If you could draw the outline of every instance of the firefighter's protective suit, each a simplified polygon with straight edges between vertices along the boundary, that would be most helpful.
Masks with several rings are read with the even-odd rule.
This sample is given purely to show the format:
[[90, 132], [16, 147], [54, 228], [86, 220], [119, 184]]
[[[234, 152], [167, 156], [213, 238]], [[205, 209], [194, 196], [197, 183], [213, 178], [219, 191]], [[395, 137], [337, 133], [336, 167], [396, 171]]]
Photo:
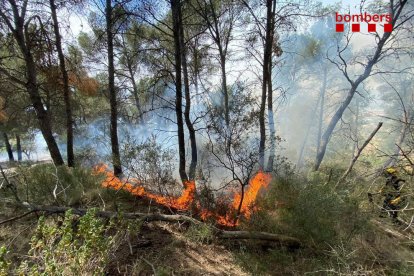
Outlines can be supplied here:
[[386, 183], [381, 189], [380, 192], [384, 199], [381, 217], [386, 217], [387, 213], [391, 216], [394, 222], [398, 222], [398, 211], [402, 202], [401, 193], [402, 183], [406, 181], [398, 178], [396, 169], [392, 168], [385, 169]]

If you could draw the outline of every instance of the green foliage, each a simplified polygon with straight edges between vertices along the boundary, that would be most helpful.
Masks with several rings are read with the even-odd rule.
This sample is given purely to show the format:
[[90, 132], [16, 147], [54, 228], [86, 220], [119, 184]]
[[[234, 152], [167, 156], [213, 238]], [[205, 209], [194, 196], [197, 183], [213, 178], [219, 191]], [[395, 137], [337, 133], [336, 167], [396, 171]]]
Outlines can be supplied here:
[[124, 144], [124, 148], [122, 150], [126, 166], [131, 173], [132, 176], [140, 180], [141, 184], [142, 185], [156, 191], [161, 194], [167, 194], [172, 190], [178, 186], [173, 176], [174, 166], [175, 166], [174, 159], [174, 151], [170, 149], [164, 149], [161, 144], [157, 140], [157, 136], [151, 136], [145, 141], [140, 143], [129, 136], [126, 136], [125, 140], [129, 141]]
[[43, 275], [104, 275], [105, 267], [108, 260], [108, 252], [112, 242], [112, 238], [105, 235], [106, 229], [104, 222], [95, 216], [95, 210], [89, 210], [86, 215], [80, 218], [77, 227], [75, 225], [75, 218], [71, 211], [66, 212], [65, 217], [61, 225], [48, 224], [44, 217], [40, 218], [35, 233], [32, 238], [29, 254], [30, 258], [26, 261], [22, 262], [18, 270], [20, 274]]
[[214, 237], [213, 231], [209, 224], [204, 223], [200, 223], [202, 224], [192, 224], [189, 228], [186, 233], [186, 237], [191, 240], [196, 242], [205, 243], [211, 243]]
[[79, 167], [71, 168], [64, 166], [56, 167], [52, 164], [42, 164], [29, 167], [19, 167], [18, 182], [23, 183], [19, 187], [19, 193], [22, 200], [38, 204], [53, 204], [76, 205], [88, 203], [94, 199], [94, 195], [100, 190], [101, 181], [101, 177], [95, 175], [91, 169]]
[[289, 233], [308, 243], [320, 248], [324, 248], [328, 245], [336, 244], [344, 239], [348, 240], [358, 233], [362, 232], [367, 226], [367, 219], [362, 213], [359, 207], [358, 201], [347, 194], [334, 191], [332, 184], [321, 182], [319, 177], [313, 178], [318, 181], [308, 181], [293, 175], [276, 179], [271, 185], [270, 191], [266, 195], [261, 204], [260, 211], [256, 213], [247, 227], [264, 231]]
[[6, 256], [8, 252], [6, 247], [5, 246], [1, 246], [0, 249], [0, 276], [7, 275], [8, 275], [9, 268], [11, 263], [6, 258]]

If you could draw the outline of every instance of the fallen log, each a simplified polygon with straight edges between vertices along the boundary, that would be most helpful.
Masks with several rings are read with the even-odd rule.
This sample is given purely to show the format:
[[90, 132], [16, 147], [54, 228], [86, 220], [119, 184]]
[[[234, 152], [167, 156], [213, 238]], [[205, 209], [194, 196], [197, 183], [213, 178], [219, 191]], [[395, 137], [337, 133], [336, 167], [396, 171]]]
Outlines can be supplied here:
[[[283, 235], [264, 232], [246, 231], [232, 231], [224, 230], [214, 227], [213, 228], [213, 234], [219, 239], [233, 239], [254, 240], [258, 240], [277, 243], [281, 245], [297, 248], [303, 246], [299, 239]], [[203, 222], [189, 216], [176, 214], [172, 215], [156, 213], [122, 213], [106, 211], [97, 211], [96, 216], [103, 218], [109, 218], [120, 217], [128, 219], [139, 219], [148, 222], [158, 221], [171, 222], [187, 222], [195, 224], [202, 224]], [[35, 205], [24, 202], [21, 204], [32, 212], [45, 212], [51, 214], [61, 214], [72, 209], [72, 213], [81, 216], [85, 215], [88, 210], [86, 209], [74, 208], [59, 206], [47, 206]]]
[[[193, 223], [202, 223], [194, 218], [188, 216], [175, 214], [176, 215], [170, 215], [155, 213], [141, 213], [137, 212], [131, 213], [122, 213], [106, 211], [97, 211], [96, 216], [103, 218], [112, 218], [121, 216], [127, 219], [140, 219], [147, 222], [156, 221], [176, 222], [181, 221], [181, 222], [185, 221]], [[64, 213], [69, 210], [72, 210], [72, 213], [76, 215], [82, 216], [86, 214], [88, 210], [87, 209], [75, 208], [59, 206], [47, 206], [35, 205], [24, 202], [23, 206], [27, 208], [33, 212], [45, 212], [55, 214], [59, 214]]]

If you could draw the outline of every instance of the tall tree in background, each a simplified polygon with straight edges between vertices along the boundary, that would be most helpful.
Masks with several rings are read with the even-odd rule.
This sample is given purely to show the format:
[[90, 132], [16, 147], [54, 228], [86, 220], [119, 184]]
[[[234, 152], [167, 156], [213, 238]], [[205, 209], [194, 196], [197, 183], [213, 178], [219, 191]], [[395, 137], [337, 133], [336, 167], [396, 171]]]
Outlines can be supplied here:
[[[384, 34], [378, 38], [373, 55], [369, 55], [367, 61], [364, 65], [363, 71], [354, 81], [348, 71], [347, 61], [343, 58], [342, 54], [349, 45], [349, 40], [343, 49], [338, 49], [339, 62], [334, 61], [339, 69], [350, 84], [350, 88], [348, 91], [347, 95], [330, 120], [326, 129], [321, 139], [321, 144], [316, 157], [313, 170], [318, 171], [325, 155], [325, 154], [329, 141], [336, 126], [340, 119], [352, 100], [360, 84], [370, 76], [374, 66], [383, 59], [383, 55], [386, 54], [387, 50], [386, 44], [389, 39], [396, 39], [392, 34], [398, 34], [398, 29], [414, 15], [410, 14], [403, 14], [403, 12], [408, 0], [401, 0], [395, 2], [391, 0], [388, 5], [388, 9], [392, 16], [392, 24], [394, 29], [393, 32], [384, 32]], [[400, 15], [403, 18], [400, 20]]]
[[182, 57], [183, 57], [181, 45], [180, 30], [181, 29], [180, 24], [181, 4], [180, 0], [171, 0], [171, 8], [173, 25], [174, 47], [174, 59], [176, 95], [175, 100], [176, 117], [177, 129], [179, 152], [179, 172], [181, 179], [184, 183], [189, 179], [186, 172], [185, 147], [185, 142], [183, 121], [182, 102], [182, 77], [181, 73], [182, 67]]
[[66, 125], [67, 147], [67, 163], [69, 167], [73, 167], [75, 162], [73, 143], [74, 143], [73, 130], [73, 123], [70, 91], [69, 84], [69, 79], [68, 74], [65, 63], [65, 59], [63, 51], [58, 19], [57, 16], [57, 8], [55, 0], [49, 0], [50, 7], [53, 23], [53, 27], [55, 38], [55, 42], [59, 60], [59, 65], [60, 71], [62, 75], [63, 85], [63, 90], [65, 107], [66, 117]]
[[182, 10], [181, 5], [178, 10], [178, 14], [179, 36], [179, 42], [181, 50], [181, 59], [183, 70], [184, 83], [185, 99], [186, 101], [184, 113], [185, 122], [187, 126], [189, 134], [191, 149], [191, 159], [188, 176], [190, 180], [194, 180], [196, 170], [197, 162], [197, 147], [195, 131], [193, 123], [190, 118], [191, 104], [190, 85], [188, 69], [187, 60], [187, 47], [185, 41], [183, 22]]
[[14, 75], [4, 68], [0, 66], [0, 70], [7, 76], [16, 83], [25, 87], [30, 98], [32, 106], [35, 110], [40, 129], [48, 147], [52, 159], [55, 165], [63, 165], [64, 162], [57, 144], [52, 132], [52, 128], [48, 111], [44, 106], [39, 90], [36, 65], [33, 53], [36, 43], [36, 37], [33, 33], [33, 29], [40, 29], [40, 32], [43, 32], [43, 25], [39, 16], [31, 16], [27, 18], [29, 1], [27, 0], [18, 3], [14, 0], [2, 1], [0, 8], [0, 18], [12, 34], [22, 55], [25, 65], [26, 80], [22, 80]]
[[3, 132], [3, 138], [5, 145], [9, 160], [10, 161], [14, 161], [14, 157], [13, 152], [11, 145], [9, 141], [9, 138], [6, 132]]
[[108, 87], [110, 102], [110, 133], [111, 141], [112, 157], [112, 161], [114, 169], [114, 173], [117, 177], [122, 174], [122, 170], [120, 154], [119, 147], [118, 132], [117, 127], [118, 114], [117, 105], [117, 95], [115, 87], [115, 77], [114, 54], [114, 47], [113, 43], [114, 35], [114, 21], [112, 1], [110, 0], [106, 0], [105, 12], [106, 28], [107, 47], [108, 55]]
[[[268, 100], [268, 114], [272, 116], [271, 122], [273, 122], [272, 93], [272, 49], [274, 37], [274, 32], [275, 10], [276, 0], [266, 0], [266, 22], [264, 44], [264, 48], [262, 70], [262, 91], [259, 118], [260, 139], [259, 146], [259, 165], [261, 169], [264, 169], [264, 165], [266, 133], [265, 120], [266, 100]], [[272, 164], [268, 164], [269, 168], [273, 167], [273, 158], [269, 160]], [[273, 124], [273, 135], [274, 133], [274, 122]], [[270, 123], [270, 116], [269, 118], [269, 125]], [[269, 98], [267, 98], [267, 94]]]
[[[272, 171], [275, 156], [276, 138], [276, 134], [274, 121], [273, 102], [273, 85], [272, 78], [274, 65], [273, 61], [275, 57], [281, 57], [282, 51], [276, 33], [276, 22], [281, 29], [284, 29], [289, 21], [285, 18], [292, 18], [288, 6], [281, 5], [279, 17], [277, 20], [276, 4], [277, 0], [266, 0], [259, 3], [252, 1], [242, 1], [253, 19], [255, 27], [254, 32], [248, 39], [250, 46], [248, 49], [249, 54], [255, 57], [260, 63], [262, 73], [260, 77], [262, 93], [260, 99], [259, 122], [259, 130], [260, 134], [259, 145], [259, 165], [262, 170]], [[265, 167], [266, 133], [266, 108], [267, 112], [268, 126], [270, 134], [270, 146], [268, 162], [266, 169]], [[264, 13], [263, 20], [256, 14], [262, 5], [266, 7]], [[262, 51], [257, 50], [255, 43], [257, 35], [260, 38]], [[260, 7], [255, 7], [256, 4]], [[284, 18], [284, 20], [279, 19]]]
[[232, 39], [236, 21], [241, 13], [237, 3], [233, 1], [197, 0], [189, 3], [193, 5], [194, 11], [201, 17], [202, 17], [207, 28], [209, 34], [217, 49], [219, 56], [218, 58], [220, 66], [222, 90], [224, 98], [224, 118], [227, 128], [229, 125], [230, 119], [229, 94], [227, 76], [227, 69], [226, 65], [229, 57], [229, 45]]
[[125, 73], [117, 72], [128, 79], [132, 86], [131, 92], [133, 97], [134, 102], [137, 110], [137, 118], [139, 123], [143, 123], [143, 110], [141, 100], [140, 98], [139, 85], [136, 80], [136, 76], [139, 66], [140, 59], [139, 58], [139, 54], [143, 51], [140, 48], [140, 44], [141, 42], [138, 36], [134, 32], [139, 32], [139, 27], [135, 25], [131, 25], [133, 26], [128, 26], [128, 28], [125, 32], [125, 34], [122, 34], [119, 42], [121, 49], [121, 55], [119, 63]]

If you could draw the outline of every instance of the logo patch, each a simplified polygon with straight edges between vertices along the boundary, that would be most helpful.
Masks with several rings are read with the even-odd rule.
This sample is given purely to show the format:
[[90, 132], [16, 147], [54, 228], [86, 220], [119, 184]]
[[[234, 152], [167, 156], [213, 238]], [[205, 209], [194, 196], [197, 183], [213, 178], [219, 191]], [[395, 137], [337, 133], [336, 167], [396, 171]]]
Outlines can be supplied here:
[[393, 28], [392, 22], [392, 18], [390, 14], [371, 14], [367, 13], [359, 14], [339, 14], [337, 11], [335, 15], [336, 28], [336, 32], [344, 32], [345, 28], [345, 24], [350, 24], [352, 32], [361, 32], [361, 22], [367, 25], [368, 32], [376, 32], [382, 28], [384, 32], [392, 32]]

